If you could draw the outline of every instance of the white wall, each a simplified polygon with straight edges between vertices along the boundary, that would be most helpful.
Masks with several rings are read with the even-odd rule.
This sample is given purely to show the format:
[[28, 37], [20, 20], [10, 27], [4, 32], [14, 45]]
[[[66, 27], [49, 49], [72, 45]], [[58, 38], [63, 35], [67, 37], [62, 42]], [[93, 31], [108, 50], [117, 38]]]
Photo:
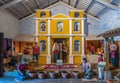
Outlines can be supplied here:
[[100, 27], [100, 21], [95, 20], [89, 17], [87, 17], [87, 22], [91, 24], [88, 25], [88, 35], [96, 35], [100, 34], [100, 30], [101, 32]]
[[34, 36], [35, 32], [34, 34], [35, 30], [35, 15], [31, 16], [29, 18], [25, 18], [25, 20], [22, 20], [18, 23], [20, 23], [20, 34], [33, 34]]
[[4, 37], [7, 38], [13, 38], [17, 35], [19, 34], [19, 24], [18, 19], [17, 19], [9, 13], [7, 11], [3, 10], [1, 10], [0, 13], [0, 32], [3, 32], [4, 33]]
[[[102, 33], [108, 30], [116, 28], [120, 28], [120, 11], [110, 10], [107, 11], [107, 12], [101, 15], [100, 20], [101, 18], [100, 25], [101, 33]], [[120, 36], [118, 37], [115, 38], [119, 40], [120, 40]]]
[[101, 21], [100, 22], [100, 27], [102, 30], [103, 33], [104, 31], [108, 30], [120, 27], [120, 11], [108, 10], [108, 11], [100, 16]]

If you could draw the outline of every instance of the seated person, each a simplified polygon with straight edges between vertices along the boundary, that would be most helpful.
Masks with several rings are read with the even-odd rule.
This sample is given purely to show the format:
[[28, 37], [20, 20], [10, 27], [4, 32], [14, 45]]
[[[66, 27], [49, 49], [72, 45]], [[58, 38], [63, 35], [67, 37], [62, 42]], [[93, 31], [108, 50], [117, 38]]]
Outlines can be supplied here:
[[20, 81], [24, 80], [28, 78], [28, 73], [27, 68], [28, 70], [28, 64], [26, 64], [26, 59], [24, 57], [21, 62], [21, 63], [18, 64], [17, 69], [18, 73], [17, 71], [17, 78], [15, 78], [15, 81], [19, 82]]
[[82, 65], [83, 70], [84, 74], [84, 78], [87, 79], [91, 79], [93, 75], [93, 72], [91, 68], [91, 64], [89, 62], [88, 63], [86, 58], [85, 58], [83, 58], [82, 61], [83, 62]]

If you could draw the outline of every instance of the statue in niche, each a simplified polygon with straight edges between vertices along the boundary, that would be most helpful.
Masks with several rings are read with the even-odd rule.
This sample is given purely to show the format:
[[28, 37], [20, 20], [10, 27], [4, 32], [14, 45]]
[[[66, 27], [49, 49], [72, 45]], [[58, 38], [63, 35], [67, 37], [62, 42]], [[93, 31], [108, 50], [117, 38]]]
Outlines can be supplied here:
[[63, 23], [62, 22], [58, 22], [57, 27], [57, 32], [62, 32], [63, 30]]
[[40, 17], [46, 17], [46, 13], [45, 12], [41, 12], [40, 15]]
[[40, 27], [40, 31], [42, 32], [46, 31], [46, 23], [45, 22], [41, 22]]
[[80, 50], [80, 42], [81, 41], [77, 40], [74, 42], [74, 50], [75, 52], [79, 52]]
[[80, 27], [80, 23], [79, 22], [75, 22], [74, 25], [74, 31], [79, 31]]
[[40, 43], [40, 50], [41, 52], [45, 52], [46, 50], [46, 43], [43, 39]]

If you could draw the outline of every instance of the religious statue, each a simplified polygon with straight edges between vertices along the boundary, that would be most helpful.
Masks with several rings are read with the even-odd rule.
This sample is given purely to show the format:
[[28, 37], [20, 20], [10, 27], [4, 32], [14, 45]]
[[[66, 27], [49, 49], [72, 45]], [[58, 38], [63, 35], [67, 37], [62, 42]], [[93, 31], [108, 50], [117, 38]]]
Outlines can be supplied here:
[[74, 44], [74, 50], [75, 52], [79, 52], [80, 50], [80, 46], [79, 41], [75, 41]]
[[65, 40], [63, 40], [62, 47], [62, 58], [64, 63], [66, 61], [67, 51], [68, 53], [68, 48], [66, 44]]
[[58, 22], [57, 29], [58, 32], [62, 32], [63, 30], [63, 23], [62, 22]]
[[41, 32], [46, 31], [46, 24], [47, 23], [43, 22], [41, 24]]
[[74, 25], [74, 31], [79, 31], [80, 23], [79, 22], [75, 22]]
[[115, 43], [115, 42], [112, 42], [111, 46], [110, 44], [110, 51], [111, 63], [115, 66], [117, 66], [117, 52], [116, 54], [117, 46]]
[[56, 63], [58, 59], [59, 50], [59, 46], [57, 42], [55, 42], [53, 46], [52, 51], [53, 59], [54, 63]]
[[45, 52], [46, 48], [46, 43], [43, 39], [40, 43], [40, 50], [41, 52]]

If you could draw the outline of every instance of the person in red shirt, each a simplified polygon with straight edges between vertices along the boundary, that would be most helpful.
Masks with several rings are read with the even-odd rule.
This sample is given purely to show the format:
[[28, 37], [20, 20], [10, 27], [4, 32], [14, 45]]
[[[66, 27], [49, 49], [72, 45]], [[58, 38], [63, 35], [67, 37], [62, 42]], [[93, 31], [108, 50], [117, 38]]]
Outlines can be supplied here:
[[104, 55], [100, 54], [99, 53], [98, 63], [101, 62], [103, 62], [103, 57], [102, 56]]
[[33, 60], [35, 60], [36, 59], [38, 63], [38, 58], [40, 51], [39, 52], [39, 47], [37, 42], [33, 43], [36, 45], [34, 46], [33, 47]]

